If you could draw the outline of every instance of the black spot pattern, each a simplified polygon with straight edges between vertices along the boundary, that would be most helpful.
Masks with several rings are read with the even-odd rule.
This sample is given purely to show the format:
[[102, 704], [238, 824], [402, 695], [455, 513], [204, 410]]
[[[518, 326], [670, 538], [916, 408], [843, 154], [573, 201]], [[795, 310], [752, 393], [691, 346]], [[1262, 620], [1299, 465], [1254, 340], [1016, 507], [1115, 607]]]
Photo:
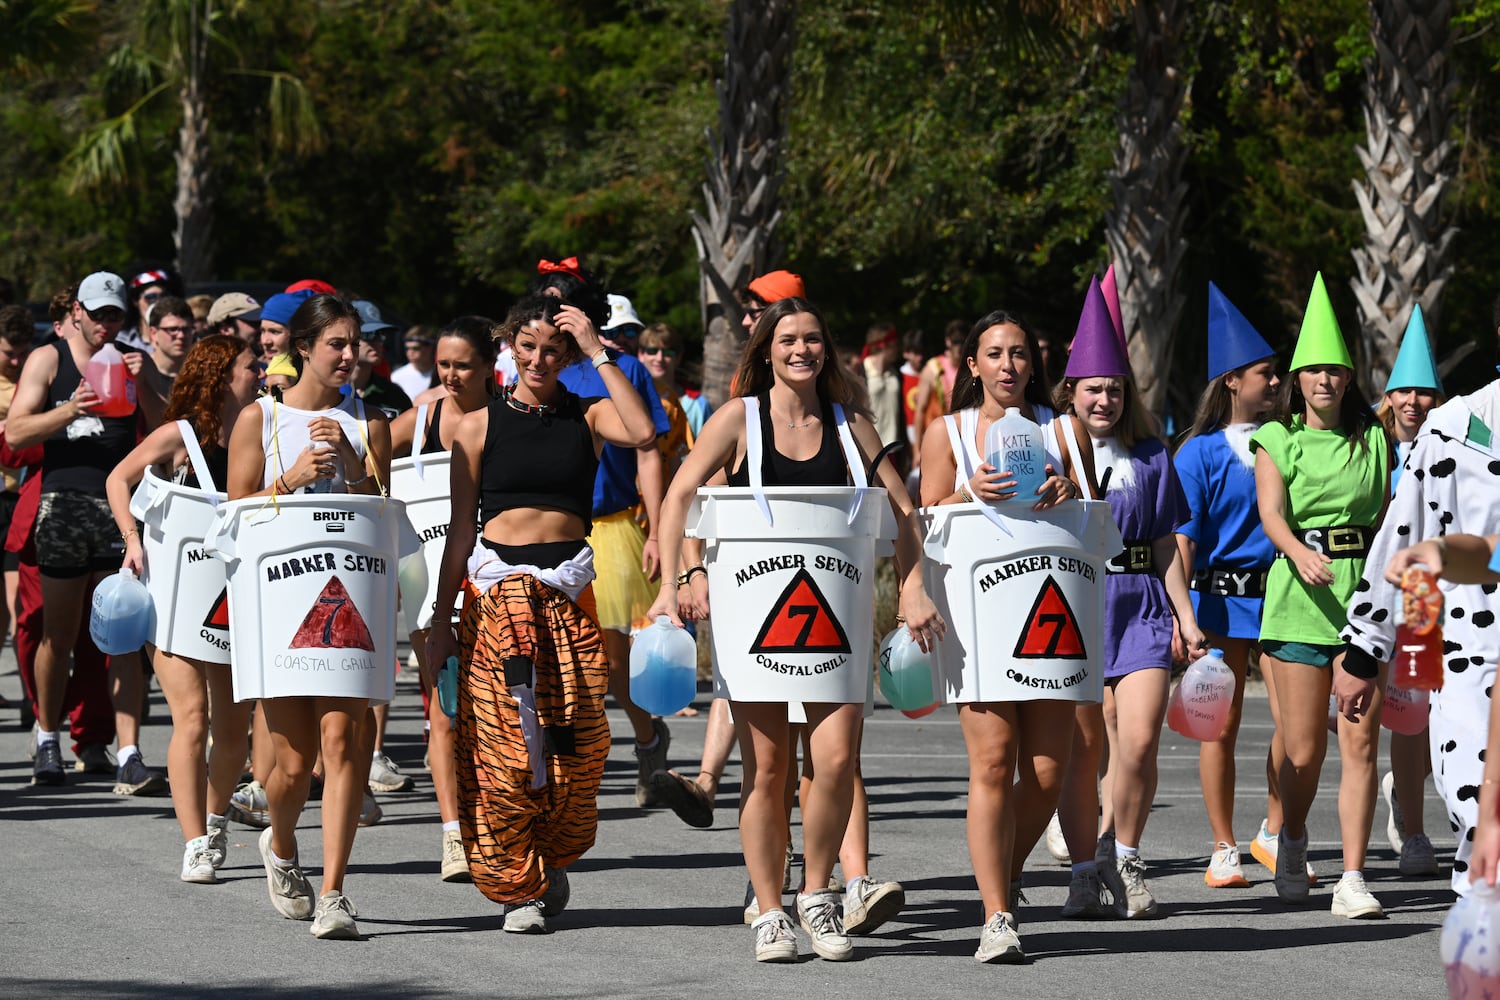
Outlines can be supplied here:
[[1446, 655], [1461, 651], [1462, 647], [1460, 643], [1454, 642], [1450, 640], [1444, 640], [1443, 654]]
[[1500, 589], [1500, 585], [1490, 583], [1480, 585], [1482, 592], [1488, 596], [1496, 593], [1497, 589]]
[[1441, 750], [1445, 753], [1449, 753], [1456, 749], [1457, 745], [1456, 741], [1451, 740], [1441, 745]]
[[1471, 800], [1477, 801], [1479, 794], [1479, 787], [1475, 785], [1462, 785], [1457, 792], [1457, 797], [1458, 801], [1463, 802]]
[[1405, 537], [1410, 535], [1411, 529], [1410, 525], [1404, 524], [1397, 525], [1396, 531], [1399, 536]]
[[1500, 461], [1491, 461], [1488, 465], [1488, 469], [1492, 475], [1500, 475]]
[[1479, 761], [1484, 764], [1486, 757], [1486, 749], [1481, 748], [1478, 752], [1477, 756]]
[[1372, 586], [1367, 579], [1361, 578], [1358, 582], [1355, 589], [1357, 593], [1362, 593], [1369, 592], [1372, 588]]
[[1455, 619], [1461, 619], [1465, 617], [1465, 611], [1462, 607], [1451, 607], [1449, 612], [1451, 617]]
[[1454, 518], [1452, 512], [1448, 511], [1444, 511], [1439, 517], [1440, 524], [1445, 526], [1451, 524]]
[[1452, 672], [1456, 674], [1464, 673], [1469, 667], [1469, 662], [1467, 658], [1459, 657], [1448, 661], [1448, 669]]
[[1489, 628], [1495, 623], [1495, 613], [1487, 609], [1474, 612], [1472, 616], [1471, 621], [1476, 628]]
[[1389, 609], [1383, 608], [1374, 612], [1371, 616], [1371, 620], [1376, 623], [1383, 623], [1389, 616]]
[[1471, 827], [1466, 831], [1465, 838], [1468, 843], [1473, 844], [1475, 833], [1475, 829]]
[[1425, 480], [1426, 472], [1420, 468], [1411, 470], [1411, 474], [1419, 481]]
[[1476, 655], [1470, 657], [1470, 663], [1476, 666], [1484, 665], [1484, 657]]
[[1371, 651], [1373, 657], [1377, 660], [1384, 660], [1387, 658], [1382, 646], [1374, 645]]
[[1354, 607], [1353, 612], [1354, 616], [1362, 617], [1369, 614], [1373, 606], [1371, 602], [1362, 602]]
[[1439, 478], [1445, 478], [1453, 474], [1456, 469], [1456, 461], [1453, 457], [1448, 457], [1437, 462], [1432, 465], [1429, 470], [1434, 477]]
[[1469, 870], [1469, 865], [1467, 861], [1454, 859], [1454, 872], [1461, 874], [1465, 873]]
[[1435, 511], [1439, 510], [1439, 503], [1435, 501], [1429, 501], [1428, 504], [1430, 510]]

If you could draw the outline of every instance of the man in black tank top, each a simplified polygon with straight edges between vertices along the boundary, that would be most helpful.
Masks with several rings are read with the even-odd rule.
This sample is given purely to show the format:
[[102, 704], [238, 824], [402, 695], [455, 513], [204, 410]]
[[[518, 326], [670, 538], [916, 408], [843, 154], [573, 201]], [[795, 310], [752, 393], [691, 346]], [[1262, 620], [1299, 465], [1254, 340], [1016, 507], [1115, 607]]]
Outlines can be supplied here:
[[[122, 352], [137, 392], [138, 406], [129, 416], [98, 417], [98, 398], [81, 376], [93, 356], [116, 336], [125, 317], [124, 282], [114, 274], [96, 271], [81, 282], [72, 309], [73, 327], [53, 346], [35, 351], [23, 369], [7, 420], [6, 437], [12, 449], [45, 443], [40, 503], [35, 528], [35, 545], [41, 577], [43, 632], [35, 666], [39, 732], [33, 784], [60, 785], [64, 779], [57, 733], [68, 676], [70, 651], [78, 637], [83, 609], [99, 579], [119, 568], [124, 547], [105, 496], [105, 479], [115, 463], [135, 446], [138, 415], [143, 412], [154, 427], [165, 409], [153, 363], [138, 351]], [[163, 776], [144, 767], [137, 748], [142, 685], [138, 656], [115, 658], [114, 677], [119, 756], [116, 794], [160, 793], [166, 789]]]

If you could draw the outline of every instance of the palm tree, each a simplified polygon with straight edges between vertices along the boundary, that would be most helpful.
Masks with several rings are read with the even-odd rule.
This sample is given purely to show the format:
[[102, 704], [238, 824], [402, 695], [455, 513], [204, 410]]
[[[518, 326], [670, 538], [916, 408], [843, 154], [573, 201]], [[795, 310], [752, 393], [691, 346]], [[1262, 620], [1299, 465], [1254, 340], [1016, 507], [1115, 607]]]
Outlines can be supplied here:
[[74, 56], [83, 49], [92, 27], [92, 4], [79, 0], [0, 0], [0, 72], [22, 76], [36, 74], [48, 66]]
[[1158, 413], [1164, 409], [1170, 378], [1170, 350], [1186, 297], [1178, 287], [1178, 275], [1186, 247], [1183, 233], [1188, 213], [1188, 188], [1182, 177], [1187, 151], [1179, 115], [1190, 89], [1179, 62], [1179, 47], [1187, 21], [1187, 0], [1139, 0], [1132, 9], [1136, 53], [1118, 113], [1119, 137], [1110, 183], [1115, 207], [1105, 218], [1107, 244], [1115, 272], [1133, 376], [1147, 408]]
[[1367, 139], [1356, 151], [1364, 169], [1364, 179], [1352, 182], [1365, 224], [1364, 246], [1352, 251], [1357, 267], [1352, 283], [1358, 304], [1365, 359], [1362, 375], [1363, 387], [1374, 395], [1383, 390], [1414, 304], [1420, 303], [1430, 329], [1435, 329], [1443, 290], [1454, 269], [1448, 254], [1456, 229], [1442, 220], [1442, 199], [1452, 175], [1444, 171], [1451, 154], [1449, 100], [1456, 84], [1450, 65], [1452, 0], [1369, 0], [1374, 57], [1366, 63], [1364, 105]]
[[[175, 242], [178, 269], [187, 284], [212, 277], [213, 172], [209, 137], [211, 116], [206, 94], [211, 72], [219, 66], [210, 56], [236, 53], [226, 29], [248, 28], [249, 5], [243, 0], [231, 0], [228, 9], [217, 9], [214, 0], [152, 0], [129, 9], [121, 43], [110, 55], [106, 69], [106, 87], [135, 98], [124, 111], [85, 130], [71, 156], [71, 189], [75, 191], [125, 183], [133, 172], [142, 112], [159, 96], [175, 92], [180, 109], [176, 162]], [[266, 80], [272, 146], [304, 153], [321, 147], [321, 130], [309, 95], [298, 77], [279, 71], [228, 66], [218, 71], [228, 75], [255, 77]]]
[[715, 406], [722, 405], [746, 339], [735, 291], [772, 267], [780, 253], [775, 234], [780, 221], [779, 190], [783, 179], [782, 148], [785, 141], [790, 94], [795, 0], [735, 0], [730, 6], [724, 73], [718, 84], [720, 110], [718, 131], [708, 130], [708, 179], [704, 187], [707, 215], [691, 212], [699, 262], [701, 314], [705, 333], [702, 389]]

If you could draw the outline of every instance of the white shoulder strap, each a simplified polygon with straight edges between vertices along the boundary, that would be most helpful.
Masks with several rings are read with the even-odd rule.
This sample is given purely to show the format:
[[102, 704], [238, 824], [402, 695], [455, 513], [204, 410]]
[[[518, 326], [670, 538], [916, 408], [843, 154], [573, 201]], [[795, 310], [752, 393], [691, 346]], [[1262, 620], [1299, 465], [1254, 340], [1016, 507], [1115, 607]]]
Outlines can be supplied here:
[[428, 404], [424, 403], [417, 406], [416, 410], [412, 454], [413, 467], [420, 478], [425, 478], [422, 454], [425, 442]]
[[214, 481], [206, 459], [191, 423], [184, 419], [178, 419], [176, 424], [186, 449], [200, 489], [208, 493], [216, 493], [220, 492]]
[[759, 416], [759, 402], [755, 396], [746, 396], [741, 398], [744, 405], [746, 424], [746, 454], [745, 458], [749, 487], [768, 525], [775, 525], [768, 500], [765, 496], [762, 469], [763, 444]]
[[961, 484], [965, 483], [972, 477], [973, 473], [967, 450], [964, 446], [958, 420], [955, 415], [949, 414], [942, 417], [949, 438], [950, 448], [954, 457], [955, 467], [955, 478], [954, 489], [957, 490]]
[[1083, 464], [1084, 459], [1076, 435], [1073, 421], [1068, 414], [1061, 414], [1055, 419], [1060, 424], [1070, 452], [1074, 468], [1078, 473], [1078, 484], [1083, 499], [1090, 500], [1096, 499], [1092, 494], [1089, 484], [1091, 470], [1086, 469]]
[[848, 514], [848, 523], [852, 524], [857, 515], [869, 485], [861, 456], [848, 423], [844, 408], [839, 404], [833, 402], [832, 407], [838, 434], [855, 492]]
[[[949, 425], [950, 435], [955, 451], [955, 464], [958, 469], [958, 456], [962, 454], [962, 482], [955, 485], [966, 486], [975, 473], [976, 466], [973, 460], [974, 447], [971, 443], [977, 434], [978, 414], [977, 409], [965, 409], [958, 415], [958, 421]], [[993, 504], [972, 499], [970, 503], [977, 507], [982, 514], [1004, 534], [1011, 538], [1014, 534], [1008, 525], [1007, 520]]]

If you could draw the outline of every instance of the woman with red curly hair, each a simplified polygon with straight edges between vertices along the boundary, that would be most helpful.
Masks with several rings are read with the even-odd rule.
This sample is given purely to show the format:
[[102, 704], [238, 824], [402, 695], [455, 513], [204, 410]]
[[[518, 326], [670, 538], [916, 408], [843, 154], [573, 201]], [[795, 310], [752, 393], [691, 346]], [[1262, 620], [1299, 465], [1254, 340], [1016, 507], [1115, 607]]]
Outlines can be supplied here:
[[[145, 438], [110, 474], [105, 485], [111, 509], [126, 544], [123, 566], [140, 578], [147, 569], [138, 528], [130, 509], [132, 492], [150, 467], [159, 479], [204, 491], [222, 499], [227, 476], [227, 439], [240, 411], [255, 399], [260, 385], [254, 356], [239, 337], [211, 335], [196, 343], [185, 358], [176, 379], [162, 426]], [[227, 849], [227, 822], [223, 816], [245, 760], [252, 703], [235, 704], [228, 662], [211, 663], [153, 646], [155, 672], [172, 714], [173, 730], [168, 753], [168, 771], [174, 807], [186, 843], [180, 877], [185, 882], [214, 883]], [[211, 717], [214, 737], [206, 775], [203, 764]]]

